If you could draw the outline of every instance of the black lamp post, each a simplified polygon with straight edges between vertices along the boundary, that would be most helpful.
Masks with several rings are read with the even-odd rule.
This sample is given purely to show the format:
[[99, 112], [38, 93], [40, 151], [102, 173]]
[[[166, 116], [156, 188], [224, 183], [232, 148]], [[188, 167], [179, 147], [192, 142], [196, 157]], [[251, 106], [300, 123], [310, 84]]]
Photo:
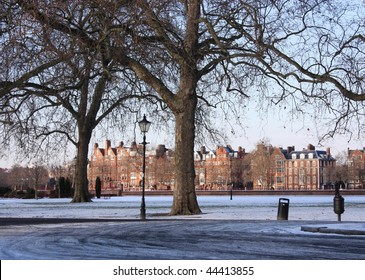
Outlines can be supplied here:
[[146, 165], [145, 158], [146, 148], [146, 144], [148, 144], [146, 141], [146, 134], [148, 131], [151, 124], [146, 118], [145, 114], [142, 120], [138, 122], [140, 129], [143, 134], [143, 142], [140, 144], [143, 144], [143, 163], [142, 182], [142, 199], [140, 212], [140, 216], [141, 220], [145, 220], [146, 218], [145, 196], [145, 181]]

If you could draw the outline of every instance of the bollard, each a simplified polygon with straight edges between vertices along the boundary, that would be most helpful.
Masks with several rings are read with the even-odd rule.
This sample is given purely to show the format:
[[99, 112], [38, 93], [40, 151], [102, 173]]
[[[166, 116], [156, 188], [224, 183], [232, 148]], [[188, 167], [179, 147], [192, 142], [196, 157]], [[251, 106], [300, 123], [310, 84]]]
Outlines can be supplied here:
[[338, 216], [338, 220], [340, 223], [341, 219], [341, 214], [343, 214], [345, 210], [344, 207], [344, 199], [340, 194], [339, 190], [340, 188], [340, 184], [336, 182], [335, 187], [335, 196], [333, 200], [333, 203], [334, 211]]
[[289, 204], [289, 199], [284, 198], [280, 198], [279, 200], [278, 209], [277, 220], [288, 220]]

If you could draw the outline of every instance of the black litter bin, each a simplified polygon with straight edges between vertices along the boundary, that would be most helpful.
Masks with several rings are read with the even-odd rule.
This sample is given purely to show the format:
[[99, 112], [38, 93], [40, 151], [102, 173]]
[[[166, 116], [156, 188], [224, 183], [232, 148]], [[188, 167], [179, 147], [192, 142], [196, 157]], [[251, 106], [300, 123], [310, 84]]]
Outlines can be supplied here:
[[280, 198], [279, 201], [278, 209], [277, 220], [288, 220], [289, 204], [289, 199], [284, 198]]
[[344, 198], [341, 196], [339, 195], [334, 197], [334, 212], [339, 215], [344, 213], [345, 209], [344, 211]]

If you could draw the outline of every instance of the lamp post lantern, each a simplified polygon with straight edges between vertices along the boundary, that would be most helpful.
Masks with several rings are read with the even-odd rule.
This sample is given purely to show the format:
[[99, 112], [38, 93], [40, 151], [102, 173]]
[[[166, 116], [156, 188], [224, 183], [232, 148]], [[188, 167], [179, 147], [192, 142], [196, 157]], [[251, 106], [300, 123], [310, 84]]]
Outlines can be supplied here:
[[142, 120], [138, 122], [140, 129], [143, 134], [143, 142], [140, 144], [143, 144], [143, 162], [142, 181], [142, 199], [141, 203], [140, 216], [141, 220], [145, 220], [146, 219], [146, 215], [145, 196], [145, 183], [146, 163], [145, 159], [146, 149], [146, 144], [148, 144], [146, 141], [146, 134], [148, 131], [151, 124], [146, 118], [145, 114]]

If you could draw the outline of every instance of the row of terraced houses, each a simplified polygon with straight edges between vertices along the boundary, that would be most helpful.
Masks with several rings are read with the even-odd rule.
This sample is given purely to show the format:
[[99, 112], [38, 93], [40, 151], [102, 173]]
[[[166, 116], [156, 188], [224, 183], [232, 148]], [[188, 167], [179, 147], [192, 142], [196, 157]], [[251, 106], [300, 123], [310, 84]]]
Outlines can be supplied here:
[[[194, 153], [196, 180], [196, 190], [226, 190], [232, 188], [262, 190], [319, 190], [327, 187], [335, 181], [336, 159], [332, 156], [329, 147], [325, 150], [317, 150], [312, 144], [301, 150], [297, 150], [293, 147], [283, 148], [269, 145], [259, 144], [254, 152], [248, 153], [241, 147], [234, 149], [230, 146], [217, 146], [215, 150], [208, 150], [204, 147]], [[142, 146], [134, 143], [126, 147], [122, 141], [117, 147], [112, 147], [109, 139], [102, 148], [95, 144], [91, 157], [88, 175], [90, 192], [94, 190], [96, 178], [100, 178], [102, 182], [102, 189], [117, 192], [140, 190], [142, 178]], [[165, 147], [165, 145], [160, 145], [153, 149], [148, 149], [146, 153], [146, 190], [174, 190], [174, 151]]]

